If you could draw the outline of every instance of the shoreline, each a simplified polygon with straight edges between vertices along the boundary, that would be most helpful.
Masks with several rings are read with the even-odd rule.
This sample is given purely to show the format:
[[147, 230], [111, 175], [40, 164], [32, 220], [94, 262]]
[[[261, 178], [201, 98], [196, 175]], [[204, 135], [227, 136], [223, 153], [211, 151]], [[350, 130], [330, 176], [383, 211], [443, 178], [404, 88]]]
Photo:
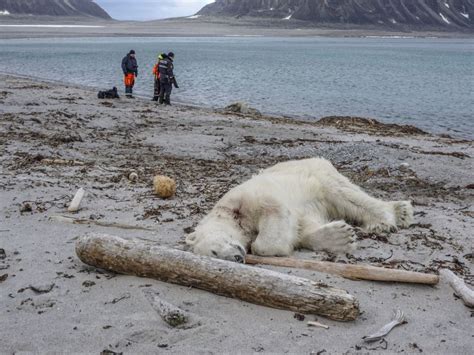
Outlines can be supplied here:
[[[293, 313], [255, 305], [201, 291], [144, 278], [118, 275], [88, 267], [79, 261], [73, 248], [77, 237], [89, 233], [105, 233], [128, 238], [142, 238], [170, 247], [183, 249], [185, 237], [226, 191], [246, 180], [261, 169], [286, 160], [320, 156], [327, 158], [345, 175], [372, 195], [387, 200], [412, 200], [415, 208], [415, 226], [394, 233], [372, 235], [357, 233], [358, 249], [351, 254], [334, 256], [301, 250], [295, 253], [295, 258], [381, 266], [437, 274], [440, 268], [449, 268], [472, 287], [473, 260], [472, 235], [474, 228], [474, 188], [472, 177], [474, 142], [425, 134], [413, 128], [354, 119], [343, 124], [337, 117], [319, 123], [300, 122], [278, 117], [226, 113], [184, 106], [158, 107], [148, 100], [98, 100], [94, 91], [68, 85], [48, 83], [0, 74], [0, 191], [0, 247], [6, 256], [0, 259], [0, 340], [5, 352], [74, 352], [99, 353], [105, 350], [129, 353], [223, 353], [233, 348], [243, 353], [293, 354], [381, 352], [407, 354], [423, 352], [431, 354], [470, 353], [472, 346], [472, 312], [453, 296], [453, 291], [444, 281], [433, 287], [414, 285], [348, 280], [314, 271], [273, 267], [265, 268], [306, 278], [346, 290], [357, 298], [363, 313], [355, 322], [341, 323], [318, 317], [318, 321], [329, 326], [328, 330], [308, 327], [307, 322], [316, 319], [309, 315], [301, 322]], [[201, 321], [194, 328], [179, 330], [167, 327], [143, 295], [143, 289], [153, 289], [164, 299], [198, 316]], [[389, 321], [394, 309], [402, 309], [409, 322], [396, 328], [380, 343], [364, 344], [361, 337], [371, 334]], [[173, 177], [178, 185], [176, 197], [162, 201], [152, 193], [152, 179], [157, 173]], [[67, 207], [79, 187], [85, 188], [87, 194], [78, 213], [67, 213]], [[96, 221], [138, 226], [143, 230], [128, 230], [94, 225]], [[53, 217], [60, 215], [88, 220], [90, 225], [62, 223]], [[134, 183], [127, 178], [133, 170], [139, 179]]]
[[[445, 132], [432, 132], [426, 131], [415, 124], [402, 124], [371, 117], [349, 116], [343, 116], [335, 115], [316, 117], [308, 117], [275, 112], [260, 111], [262, 118], [277, 119], [295, 121], [295, 124], [302, 123], [313, 124], [317, 124], [318, 122], [327, 118], [355, 118], [363, 120], [372, 120], [388, 126], [393, 125], [401, 127], [407, 126], [415, 128], [422, 132], [434, 137], [443, 137], [459, 141], [474, 141], [469, 138], [454, 134], [447, 129]], [[7, 76], [39, 82], [61, 86], [67, 86], [89, 91], [98, 90], [104, 90], [104, 87], [90, 86], [70, 82], [66, 82], [50, 79], [0, 71], [0, 76]], [[174, 100], [176, 105], [185, 108], [206, 110], [212, 113], [223, 113], [227, 114], [224, 107], [216, 107], [196, 104], [192, 102], [189, 102]], [[133, 95], [138, 99], [150, 102], [151, 96], [138, 95]], [[338, 123], [341, 128], [345, 124]], [[124, 94], [120, 93], [121, 98], [124, 98]], [[229, 101], [229, 105], [233, 103]]]

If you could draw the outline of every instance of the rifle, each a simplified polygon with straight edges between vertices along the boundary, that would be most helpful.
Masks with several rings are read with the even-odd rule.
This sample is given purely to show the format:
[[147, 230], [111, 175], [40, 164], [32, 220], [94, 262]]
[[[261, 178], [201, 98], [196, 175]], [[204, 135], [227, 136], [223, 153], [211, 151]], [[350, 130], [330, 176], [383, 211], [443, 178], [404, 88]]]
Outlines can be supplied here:
[[175, 77], [174, 76], [171, 80], [171, 84], [176, 88], [178, 89], [179, 87]]

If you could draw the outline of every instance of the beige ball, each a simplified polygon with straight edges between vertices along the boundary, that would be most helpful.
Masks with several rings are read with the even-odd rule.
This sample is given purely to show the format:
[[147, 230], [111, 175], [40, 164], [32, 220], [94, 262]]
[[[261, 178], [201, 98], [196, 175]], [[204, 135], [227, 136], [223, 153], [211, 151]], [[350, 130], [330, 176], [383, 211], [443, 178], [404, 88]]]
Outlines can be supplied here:
[[128, 178], [131, 182], [136, 183], [138, 180], [138, 174], [135, 172], [131, 172], [128, 177]]
[[176, 192], [176, 182], [172, 179], [166, 176], [158, 175], [156, 177], [155, 175], [153, 182], [154, 186], [154, 190], [157, 195], [162, 198], [169, 198], [173, 196]]

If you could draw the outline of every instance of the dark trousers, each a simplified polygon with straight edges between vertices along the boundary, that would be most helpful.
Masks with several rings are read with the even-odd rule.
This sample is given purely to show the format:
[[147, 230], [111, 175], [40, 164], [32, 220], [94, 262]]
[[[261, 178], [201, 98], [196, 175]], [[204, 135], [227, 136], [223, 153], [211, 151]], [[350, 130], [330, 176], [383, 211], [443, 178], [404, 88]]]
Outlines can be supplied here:
[[158, 101], [160, 94], [160, 90], [161, 84], [160, 86], [160, 81], [159, 79], [155, 79], [154, 82], [154, 92], [153, 101]]
[[170, 98], [172, 90], [172, 86], [170, 82], [168, 81], [164, 82], [161, 82], [160, 85], [159, 103], [162, 104], [164, 103], [169, 105], [170, 103], [171, 105]]

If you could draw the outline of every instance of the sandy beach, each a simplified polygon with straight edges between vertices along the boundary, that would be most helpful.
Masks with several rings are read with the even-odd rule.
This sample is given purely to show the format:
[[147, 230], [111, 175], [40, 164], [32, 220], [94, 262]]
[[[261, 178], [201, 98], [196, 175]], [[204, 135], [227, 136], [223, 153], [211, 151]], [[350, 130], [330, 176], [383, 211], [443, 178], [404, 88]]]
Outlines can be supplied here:
[[[295, 313], [255, 305], [199, 290], [142, 278], [113, 274], [83, 264], [76, 256], [74, 246], [78, 237], [91, 232], [105, 233], [128, 238], [142, 238], [165, 246], [183, 249], [185, 237], [226, 191], [250, 177], [261, 169], [282, 161], [319, 156], [329, 159], [344, 174], [373, 195], [388, 200], [411, 199], [415, 208], [415, 226], [390, 234], [358, 234], [358, 250], [344, 257], [299, 250], [294, 256], [301, 259], [326, 260], [355, 264], [360, 263], [436, 274], [440, 268], [448, 268], [472, 286], [474, 213], [473, 142], [454, 137], [430, 135], [414, 127], [383, 124], [373, 120], [330, 117], [317, 122], [299, 121], [281, 117], [246, 115], [180, 105], [161, 107], [146, 99], [98, 100], [95, 90], [5, 75], [0, 75], [0, 145], [1, 157], [0, 186], [0, 353], [99, 353], [106, 351], [128, 354], [160, 353], [181, 354], [262, 353], [287, 354], [471, 354], [474, 342], [472, 309], [467, 308], [443, 279], [436, 287], [351, 280], [306, 270], [267, 267], [274, 270], [319, 281], [346, 290], [358, 299], [362, 313], [356, 321], [344, 323], [316, 317], [330, 329], [308, 327], [307, 322], [315, 320], [316, 316], [295, 317]], [[144, 296], [144, 289], [155, 290], [164, 299], [198, 316], [200, 323], [189, 329], [174, 329], [165, 324]], [[373, 333], [390, 321], [393, 311], [398, 309], [406, 313], [407, 323], [396, 328], [382, 341], [366, 345], [361, 338]], [[153, 194], [152, 179], [157, 173], [173, 177], [178, 183], [177, 196], [164, 201]], [[79, 187], [84, 187], [87, 193], [79, 213], [67, 213], [67, 207]], [[64, 223], [57, 215], [86, 220], [86, 224]], [[137, 227], [133, 229], [98, 226], [96, 222], [121, 224]], [[138, 174], [138, 182], [132, 182], [127, 178], [132, 170]]]

